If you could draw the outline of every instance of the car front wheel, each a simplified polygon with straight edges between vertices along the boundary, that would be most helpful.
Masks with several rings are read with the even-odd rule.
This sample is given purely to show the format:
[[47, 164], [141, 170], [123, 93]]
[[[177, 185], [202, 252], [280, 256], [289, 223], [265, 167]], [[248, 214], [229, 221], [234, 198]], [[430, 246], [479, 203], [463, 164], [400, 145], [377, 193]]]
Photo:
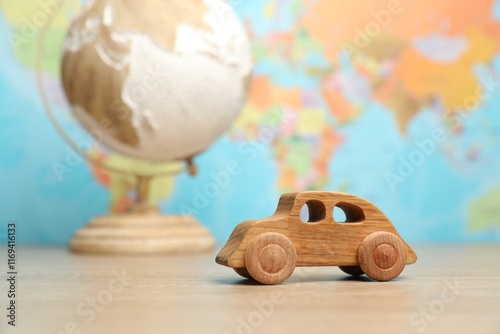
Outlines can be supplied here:
[[405, 247], [401, 239], [397, 236], [388, 232], [374, 232], [366, 237], [362, 242], [358, 250], [358, 259], [361, 269], [371, 278], [380, 281], [386, 281], [394, 279], [401, 273], [405, 266], [406, 262], [406, 256]]
[[279, 233], [271, 232], [266, 232], [254, 238], [249, 244], [245, 252], [245, 265], [248, 272], [256, 281], [265, 284], [279, 284], [288, 278], [293, 272], [295, 268], [297, 255], [296, 250], [292, 242], [285, 236]]

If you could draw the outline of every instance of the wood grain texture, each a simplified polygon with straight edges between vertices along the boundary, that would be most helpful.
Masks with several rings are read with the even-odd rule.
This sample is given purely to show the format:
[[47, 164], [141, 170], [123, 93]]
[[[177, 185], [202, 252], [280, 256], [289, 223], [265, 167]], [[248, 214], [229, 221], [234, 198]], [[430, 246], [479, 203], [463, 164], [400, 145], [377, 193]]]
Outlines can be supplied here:
[[[18, 322], [16, 328], [9, 328], [3, 319], [0, 323], [0, 334], [58, 334], [64, 332], [66, 326], [74, 325], [85, 334], [154, 334], [159, 333], [194, 334], [203, 333], [304, 334], [328, 333], [379, 334], [441, 334], [445, 333], [464, 334], [498, 334], [500, 330], [500, 269], [498, 257], [500, 245], [415, 245], [420, 260], [414, 265], [407, 266], [402, 275], [390, 282], [374, 283], [365, 277], [350, 277], [334, 267], [297, 268], [294, 274], [283, 284], [270, 286], [257, 285], [212, 262], [215, 254], [141, 257], [135, 256], [85, 256], [73, 254], [64, 249], [20, 247], [18, 251]], [[0, 283], [0, 307], [6, 307], [6, 282], [3, 278]], [[91, 312], [87, 302], [95, 299], [99, 310]], [[112, 282], [114, 291], [111, 300], [104, 298]], [[5, 248], [0, 248], [1, 262], [6, 263]], [[116, 277], [122, 279], [125, 284], [120, 284]]]
[[[286, 194], [281, 197], [276, 211], [272, 216], [264, 219], [244, 221], [235, 228], [228, 241], [216, 257], [217, 263], [234, 268], [247, 268], [245, 251], [255, 238], [264, 233], [271, 232], [280, 234], [289, 239], [295, 248], [297, 255], [296, 266], [336, 266], [349, 267], [360, 266], [359, 257], [359, 248], [363, 241], [373, 233], [384, 232], [392, 235], [399, 240], [397, 250], [403, 252], [397, 259], [405, 259], [401, 269], [401, 263], [397, 261], [398, 267], [375, 270], [375, 266], [365, 261], [367, 270], [383, 280], [390, 279], [391, 275], [402, 270], [406, 264], [413, 264], [416, 260], [416, 254], [403, 240], [387, 217], [374, 205], [368, 201], [353, 195], [337, 192], [315, 191], [308, 191], [298, 193]], [[336, 222], [332, 213], [335, 207], [341, 208], [346, 216], [345, 222]], [[309, 221], [305, 222], [300, 219], [300, 211], [305, 204], [309, 210]], [[375, 251], [375, 248], [366, 248], [368, 252]], [[381, 271], [385, 271], [385, 275], [380, 275]], [[382, 247], [379, 251], [382, 256]]]
[[275, 284], [280, 283], [287, 279], [293, 272], [295, 268], [297, 256], [295, 248], [291, 241], [281, 234], [271, 232], [267, 232], [260, 235], [252, 240], [246, 249], [245, 256], [246, 268], [251, 277], [261, 283], [266, 284]]
[[403, 270], [407, 261], [405, 248], [400, 238], [391, 233], [385, 232], [374, 232], [366, 237], [361, 244], [358, 250], [358, 257], [361, 269], [367, 276], [380, 281], [387, 281], [396, 278]]
[[171, 215], [163, 215], [154, 212], [142, 213], [112, 214], [93, 218], [86, 226], [76, 232], [70, 243], [70, 249], [75, 252], [82, 253], [113, 254], [130, 254], [193, 253], [211, 251], [215, 245], [215, 241], [210, 232], [205, 228], [193, 216]]

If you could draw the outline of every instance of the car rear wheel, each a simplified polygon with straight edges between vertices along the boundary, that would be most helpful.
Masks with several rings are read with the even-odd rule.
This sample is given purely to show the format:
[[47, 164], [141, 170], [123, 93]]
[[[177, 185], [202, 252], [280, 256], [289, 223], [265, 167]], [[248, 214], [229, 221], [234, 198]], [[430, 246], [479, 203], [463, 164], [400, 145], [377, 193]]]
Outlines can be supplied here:
[[360, 266], [339, 266], [339, 270], [340, 269], [345, 273], [354, 276], [359, 276], [364, 274], [364, 272], [361, 268]]
[[246, 268], [233, 268], [236, 273], [241, 276], [245, 278], [252, 279], [252, 277], [249, 273]]
[[358, 250], [358, 259], [361, 269], [371, 278], [380, 281], [386, 281], [394, 279], [401, 273], [405, 266], [406, 262], [406, 255], [404, 243], [398, 236], [388, 232], [374, 232], [366, 237], [362, 242]]
[[251, 277], [257, 281], [264, 284], [278, 284], [284, 281], [292, 274], [295, 268], [297, 255], [296, 250], [292, 242], [285, 236], [279, 233], [270, 232], [266, 232], [254, 238], [247, 247], [245, 254], [245, 262], [246, 268]]

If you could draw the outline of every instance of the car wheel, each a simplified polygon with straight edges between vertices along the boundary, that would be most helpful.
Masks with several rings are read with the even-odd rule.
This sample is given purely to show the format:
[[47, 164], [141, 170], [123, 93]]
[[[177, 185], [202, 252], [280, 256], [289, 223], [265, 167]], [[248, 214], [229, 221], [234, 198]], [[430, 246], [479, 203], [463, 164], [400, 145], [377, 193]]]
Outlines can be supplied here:
[[245, 264], [249, 274], [257, 281], [264, 284], [277, 284], [282, 282], [288, 278], [294, 271], [297, 257], [295, 248], [291, 241], [285, 236], [281, 234], [272, 232], [267, 232], [255, 237], [249, 244], [245, 252]]
[[252, 279], [252, 276], [251, 276], [246, 268], [233, 268], [236, 273], [241, 276], [245, 278]]
[[345, 273], [354, 276], [359, 276], [364, 274], [364, 272], [361, 268], [360, 266], [339, 266], [339, 270], [340, 269]]
[[366, 237], [362, 242], [358, 250], [358, 259], [361, 269], [371, 278], [380, 281], [386, 281], [394, 279], [401, 273], [405, 266], [406, 262], [406, 254], [404, 245], [401, 239], [397, 236], [388, 232], [374, 232]]

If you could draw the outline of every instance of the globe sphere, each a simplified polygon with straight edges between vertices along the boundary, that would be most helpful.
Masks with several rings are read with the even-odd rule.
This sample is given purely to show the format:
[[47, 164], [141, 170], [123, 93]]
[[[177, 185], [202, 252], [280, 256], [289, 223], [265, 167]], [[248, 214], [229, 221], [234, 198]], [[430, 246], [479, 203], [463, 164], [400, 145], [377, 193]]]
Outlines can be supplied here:
[[217, 0], [96, 0], [88, 3], [83, 12], [73, 21], [65, 41], [62, 65], [62, 76], [64, 89], [75, 116], [85, 129], [108, 148], [133, 158], [160, 161], [187, 159], [206, 149], [227, 130], [242, 109], [248, 94], [248, 84], [252, 67], [249, 42], [243, 26], [229, 5]]

